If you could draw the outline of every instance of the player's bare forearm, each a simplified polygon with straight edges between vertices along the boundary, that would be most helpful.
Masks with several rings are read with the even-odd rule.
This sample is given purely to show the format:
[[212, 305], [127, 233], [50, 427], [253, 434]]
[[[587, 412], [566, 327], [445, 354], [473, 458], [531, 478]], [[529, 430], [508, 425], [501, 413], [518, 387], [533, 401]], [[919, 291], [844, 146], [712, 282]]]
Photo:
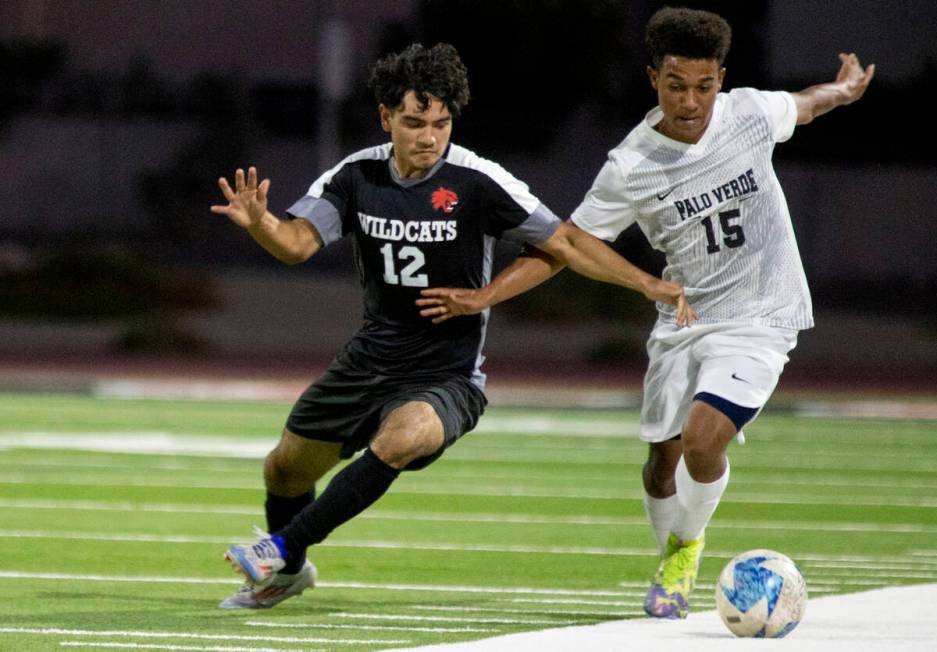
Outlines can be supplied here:
[[247, 227], [247, 231], [256, 242], [277, 259], [287, 264], [296, 264], [306, 261], [321, 248], [321, 241], [314, 227], [304, 220], [281, 220], [268, 212], [258, 222]]
[[535, 250], [526, 255], [518, 257], [495, 277], [487, 287], [489, 295], [490, 306], [495, 305], [532, 289], [550, 278], [564, 268], [565, 264], [548, 254], [539, 250]]
[[856, 55], [842, 53], [838, 55], [841, 62], [841, 67], [834, 81], [809, 87], [801, 91], [792, 94], [798, 111], [797, 120], [798, 125], [806, 124], [837, 107], [850, 104], [861, 98], [874, 76], [875, 65], [871, 64], [863, 69]]
[[532, 251], [531, 255], [518, 257], [495, 277], [488, 285], [478, 289], [455, 288], [429, 288], [421, 291], [421, 298], [415, 302], [421, 309], [421, 316], [432, 318], [433, 323], [440, 323], [453, 317], [478, 313], [488, 308], [536, 287], [562, 269], [564, 265], [547, 254], [540, 251]]
[[608, 245], [568, 222], [564, 222], [548, 240], [537, 247], [568, 266], [574, 271], [595, 280], [611, 283], [642, 292], [650, 283], [653, 277], [614, 252]]
[[683, 288], [674, 283], [660, 279], [640, 269], [616, 253], [606, 244], [570, 223], [563, 223], [554, 235], [538, 247], [566, 264], [574, 271], [595, 280], [614, 284], [637, 291], [650, 300], [676, 306], [676, 322], [682, 326], [689, 326], [699, 317], [687, 301]]

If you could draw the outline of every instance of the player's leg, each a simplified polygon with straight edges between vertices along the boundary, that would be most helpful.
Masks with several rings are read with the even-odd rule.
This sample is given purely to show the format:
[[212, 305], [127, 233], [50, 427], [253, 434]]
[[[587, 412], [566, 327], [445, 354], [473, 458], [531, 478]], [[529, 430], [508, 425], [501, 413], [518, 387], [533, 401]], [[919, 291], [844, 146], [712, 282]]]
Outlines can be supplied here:
[[[274, 539], [282, 541], [286, 558], [322, 541], [337, 527], [358, 515], [385, 494], [402, 470], [423, 468], [441, 455], [443, 450], [465, 432], [473, 428], [485, 405], [484, 395], [466, 379], [459, 377], [448, 377], [428, 386], [400, 388], [395, 396], [384, 403], [376, 431], [362, 454], [335, 475], [321, 495], [294, 518], [290, 524], [274, 533]], [[400, 379], [393, 379], [392, 386], [399, 387]]]
[[700, 393], [691, 405], [682, 433], [683, 454], [675, 468], [674, 479], [679, 504], [672, 531], [682, 541], [701, 539], [706, 526], [711, 518], [728, 484], [729, 478], [729, 466], [726, 449], [741, 427], [755, 416], [757, 409], [719, 402], [720, 408], [712, 406], [713, 400]]
[[368, 447], [378, 459], [399, 472], [418, 459], [432, 456], [443, 447], [445, 440], [443, 423], [435, 408], [429, 403], [424, 401], [410, 401], [393, 409], [382, 422], [380, 428]]
[[693, 388], [690, 384], [694, 379], [698, 366], [692, 355], [692, 342], [695, 335], [702, 327], [691, 329], [681, 329], [665, 324], [659, 324], [652, 333], [648, 342], [649, 365], [645, 376], [641, 420], [641, 439], [649, 443], [648, 458], [642, 470], [645, 511], [662, 555], [669, 535], [672, 530], [678, 504], [674, 479], [674, 471], [682, 451], [680, 430], [690, 403], [688, 397], [692, 396]]
[[679, 506], [674, 478], [675, 469], [682, 454], [682, 444], [679, 437], [662, 442], [649, 443], [647, 460], [642, 468], [642, 476], [644, 488], [644, 507], [656, 539], [660, 555], [664, 554], [667, 540], [673, 528]]
[[[682, 450], [673, 473], [673, 481], [676, 491], [672, 526], [661, 562], [645, 601], [645, 611], [651, 616], [661, 618], [685, 618], [689, 610], [691, 593], [695, 583], [705, 543], [704, 532], [728, 484], [729, 470], [725, 449], [739, 428], [724, 412], [705, 401], [698, 393], [690, 408], [681, 436]], [[731, 411], [743, 423], [753, 417], [756, 411], [737, 407]], [[724, 403], [719, 407], [729, 409]]]
[[373, 393], [369, 384], [374, 379], [373, 375], [349, 369], [336, 361], [315, 383], [308, 387], [294, 405], [279, 443], [268, 455], [264, 464], [264, 476], [267, 493], [265, 507], [268, 532], [258, 532], [259, 538], [256, 543], [231, 546], [224, 556], [248, 578], [242, 589], [219, 605], [223, 608], [267, 608], [312, 586], [315, 579], [315, 568], [305, 557], [305, 548], [295, 550], [292, 555], [284, 555], [269, 533], [275, 533], [287, 526], [314, 502], [315, 483], [343, 457], [349, 457], [355, 450], [353, 441], [358, 429], [368, 423], [374, 410], [366, 399]]
[[649, 616], [660, 618], [677, 618], [686, 616], [690, 583], [695, 576], [695, 567], [702, 549], [702, 540], [686, 544], [673, 534], [681, 514], [680, 489], [676, 480], [676, 469], [682, 461], [684, 441], [681, 433], [691, 407], [700, 365], [694, 351], [695, 342], [715, 328], [711, 324], [682, 330], [667, 324], [659, 324], [652, 333], [648, 343], [649, 365], [645, 381], [645, 396], [642, 411], [641, 438], [649, 443], [649, 454], [642, 473], [645, 492], [644, 504], [658, 543], [660, 561], [645, 598], [644, 609]]
[[374, 438], [362, 455], [347, 465], [335, 475], [320, 496], [287, 525], [275, 533], [283, 542], [287, 556], [302, 554], [308, 546], [322, 542], [337, 527], [356, 516], [386, 493], [404, 466], [414, 459], [433, 453], [441, 447], [444, 441], [442, 424], [432, 407], [425, 403], [411, 402], [397, 408], [382, 421]]
[[754, 326], [743, 327], [731, 326], [702, 338], [695, 344], [695, 354], [700, 360], [700, 368], [692, 404], [683, 427], [683, 459], [677, 466], [675, 480], [681, 507], [674, 531], [681, 539], [695, 539], [701, 537], [728, 483], [730, 468], [726, 452], [729, 444], [746, 423], [754, 419], [775, 389], [789, 352], [796, 343], [796, 331]]
[[[268, 532], [275, 532], [285, 526], [313, 500], [315, 483], [338, 462], [341, 444], [302, 438], [285, 429], [278, 444], [266, 457], [264, 465], [264, 476], [267, 493], [265, 504]], [[314, 586], [316, 577], [316, 567], [305, 557], [305, 551], [285, 560], [281, 569], [273, 568], [268, 581], [258, 586], [254, 579], [255, 567], [276, 564], [282, 556], [280, 550], [270, 545], [271, 537], [266, 533], [260, 533], [258, 543], [232, 546], [225, 555], [235, 568], [247, 576], [247, 580], [240, 590], [219, 604], [223, 609], [250, 609], [269, 608]]]
[[[278, 444], [266, 457], [263, 468], [266, 491], [265, 511], [268, 532], [277, 532], [291, 522], [293, 518], [315, 499], [315, 483], [339, 462], [341, 443], [322, 441], [301, 437], [285, 428]], [[305, 562], [305, 555], [296, 554], [280, 572], [290, 574], [298, 572]]]
[[789, 351], [796, 341], [796, 333], [771, 328], [734, 326], [708, 333], [694, 343], [694, 354], [700, 365], [692, 402], [682, 429], [683, 454], [676, 466], [674, 477], [678, 505], [665, 556], [644, 606], [650, 615], [669, 618], [684, 618], [689, 610], [689, 596], [695, 582], [704, 545], [705, 530], [729, 482], [729, 464], [726, 454], [728, 444], [744, 425], [753, 419], [774, 390]]

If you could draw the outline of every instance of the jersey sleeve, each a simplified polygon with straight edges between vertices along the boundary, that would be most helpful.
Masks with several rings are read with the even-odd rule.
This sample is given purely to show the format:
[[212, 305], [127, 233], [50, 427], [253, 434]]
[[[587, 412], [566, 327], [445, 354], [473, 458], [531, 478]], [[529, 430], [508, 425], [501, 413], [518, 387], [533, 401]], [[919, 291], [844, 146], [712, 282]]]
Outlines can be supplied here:
[[482, 213], [485, 221], [484, 232], [490, 236], [520, 243], [540, 244], [554, 234], [561, 220], [531, 192], [528, 186], [495, 162], [485, 159], [462, 147], [453, 146], [449, 158], [450, 163], [474, 170], [481, 174], [484, 197]]
[[797, 121], [797, 108], [793, 96], [787, 91], [761, 91], [751, 90], [753, 102], [766, 114], [771, 126], [772, 135], [775, 142], [784, 142], [792, 136]]
[[614, 241], [622, 231], [636, 221], [636, 215], [633, 206], [627, 195], [624, 174], [619, 163], [614, 157], [610, 156], [599, 172], [592, 186], [579, 206], [574, 210], [571, 219], [574, 224], [595, 237], [608, 241]]
[[315, 227], [324, 245], [329, 245], [344, 237], [343, 218], [350, 194], [348, 175], [344, 173], [345, 167], [338, 170], [331, 170], [314, 182], [305, 196], [300, 199], [287, 209], [287, 215], [292, 219], [305, 219]]
[[501, 234], [502, 238], [510, 241], [535, 245], [540, 244], [550, 238], [555, 232], [559, 226], [561, 220], [548, 208], [544, 204], [540, 204], [518, 225], [505, 230]]

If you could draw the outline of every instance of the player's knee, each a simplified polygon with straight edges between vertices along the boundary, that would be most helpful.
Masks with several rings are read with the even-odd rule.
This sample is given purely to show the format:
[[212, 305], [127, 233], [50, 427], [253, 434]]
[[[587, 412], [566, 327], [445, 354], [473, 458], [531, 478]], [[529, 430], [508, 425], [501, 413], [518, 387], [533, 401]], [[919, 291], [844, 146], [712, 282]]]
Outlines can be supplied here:
[[396, 408], [386, 419], [370, 444], [370, 448], [381, 460], [397, 469], [402, 469], [415, 460], [433, 455], [444, 445], [444, 436], [442, 423], [431, 405], [422, 401], [414, 401]]
[[437, 437], [435, 432], [421, 429], [388, 429], [381, 432], [371, 443], [370, 447], [376, 456], [389, 465], [401, 470], [413, 461], [433, 454], [442, 446], [443, 440], [441, 436]]

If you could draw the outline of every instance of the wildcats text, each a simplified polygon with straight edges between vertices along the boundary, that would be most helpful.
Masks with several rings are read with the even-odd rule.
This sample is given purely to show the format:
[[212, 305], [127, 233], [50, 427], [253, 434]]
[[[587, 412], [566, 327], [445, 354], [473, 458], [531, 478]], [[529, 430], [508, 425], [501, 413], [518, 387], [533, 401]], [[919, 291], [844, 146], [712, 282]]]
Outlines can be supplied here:
[[454, 241], [457, 236], [457, 224], [455, 220], [441, 220], [407, 221], [373, 216], [358, 212], [360, 224], [364, 234], [382, 240], [416, 242], [435, 242]]

